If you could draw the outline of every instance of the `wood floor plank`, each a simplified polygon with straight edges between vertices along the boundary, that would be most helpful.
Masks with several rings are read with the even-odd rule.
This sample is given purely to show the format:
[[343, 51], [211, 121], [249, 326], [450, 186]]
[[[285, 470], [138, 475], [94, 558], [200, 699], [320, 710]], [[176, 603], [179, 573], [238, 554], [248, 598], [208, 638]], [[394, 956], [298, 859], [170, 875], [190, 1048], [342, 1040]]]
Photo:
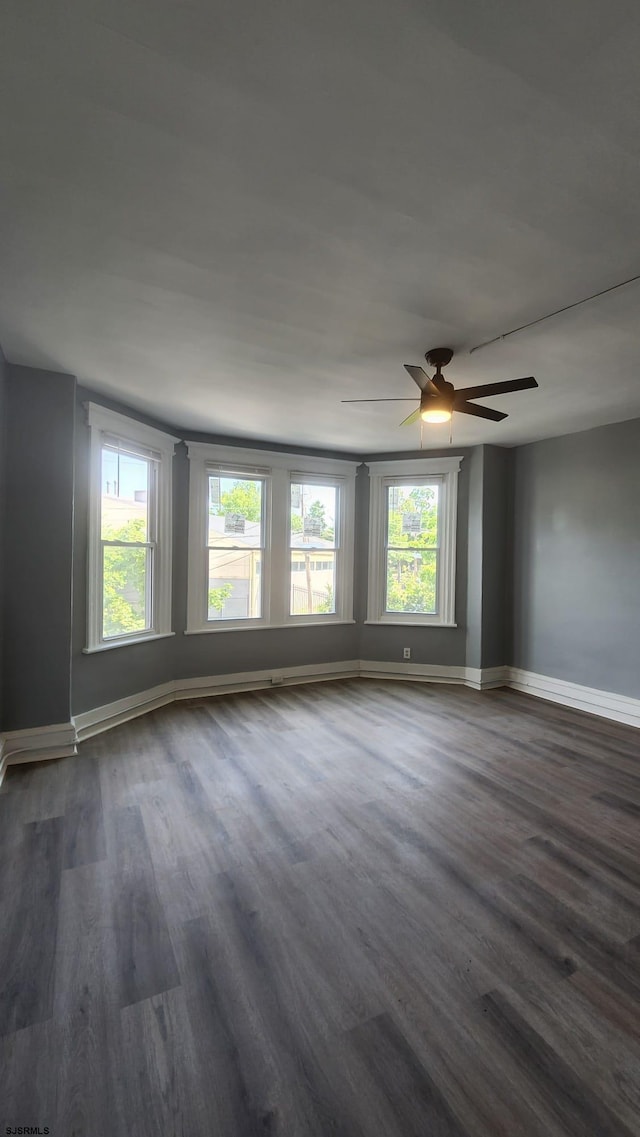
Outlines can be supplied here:
[[81, 761], [76, 762], [70, 779], [64, 817], [64, 868], [71, 868], [102, 860], [106, 857], [106, 850], [99, 765], [96, 758], [84, 757]]
[[541, 1086], [547, 1095], [549, 1107], [571, 1134], [596, 1134], [600, 1137], [634, 1137], [633, 1132], [600, 1100], [587, 1083], [578, 1078], [570, 1067], [525, 1020], [499, 991], [491, 991], [482, 998], [482, 1006], [496, 1030], [500, 1043], [516, 1055], [528, 1077]]
[[[200, 1093], [197, 1053], [188, 1017], [183, 989], [177, 988], [123, 1008], [121, 1018], [122, 1052], [128, 1059], [121, 1069], [117, 1090], [120, 1115], [125, 1119], [134, 1119], [136, 1137], [156, 1137], [160, 1134], [174, 1134], [178, 1137], [205, 1132], [211, 1118], [204, 1095]], [[139, 1109], [142, 1101], [145, 1109]]]
[[408, 1137], [421, 1137], [426, 1132], [435, 1137], [472, 1137], [463, 1127], [440, 1089], [434, 1082], [389, 1014], [384, 1013], [352, 1030], [351, 1035], [371, 1072], [380, 1096], [394, 1117], [397, 1129]]
[[140, 811], [137, 807], [121, 807], [112, 813], [111, 857], [117, 874], [113, 882], [112, 902], [116, 936], [121, 1006], [126, 1006], [179, 985], [179, 979], [166, 919], [158, 896], [152, 864]]
[[17, 847], [12, 866], [14, 873], [10, 876], [4, 872], [3, 928], [0, 943], [0, 1035], [5, 1035], [48, 1019], [52, 1013], [55, 949], [58, 918], [58, 903], [63, 859], [63, 817], [57, 817], [25, 824], [22, 831], [22, 844]]

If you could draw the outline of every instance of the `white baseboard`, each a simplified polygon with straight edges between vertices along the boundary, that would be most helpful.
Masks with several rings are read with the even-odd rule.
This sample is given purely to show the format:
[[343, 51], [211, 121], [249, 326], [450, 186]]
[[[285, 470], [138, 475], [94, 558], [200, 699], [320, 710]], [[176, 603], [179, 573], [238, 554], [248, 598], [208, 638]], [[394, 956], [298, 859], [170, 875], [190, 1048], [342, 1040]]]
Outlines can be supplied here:
[[386, 661], [360, 660], [359, 677], [381, 679], [447, 683], [452, 684], [464, 684], [466, 668], [462, 666], [455, 666], [424, 664], [415, 663], [408, 661], [392, 662]]
[[196, 699], [217, 695], [289, 685], [332, 680], [341, 678], [356, 677], [360, 674], [360, 665], [358, 660], [307, 665], [287, 668], [225, 674], [176, 680], [74, 716], [77, 738], [81, 741], [171, 702]]
[[640, 728], [640, 700], [509, 667], [478, 669], [461, 666], [445, 666], [399, 661], [348, 660], [278, 669], [225, 674], [172, 681], [79, 714], [69, 723], [11, 732], [0, 737], [0, 785], [8, 764], [76, 755], [78, 742], [168, 703], [242, 691], [265, 689], [275, 686], [318, 682], [357, 677], [464, 685], [480, 691], [505, 686], [584, 711]]
[[477, 690], [484, 690], [505, 685], [508, 668], [477, 669], [464, 666], [423, 664], [413, 663], [409, 661], [392, 662], [382, 661], [362, 661], [360, 663], [360, 677], [394, 679], [403, 679], [412, 681], [433, 682], [452, 684], [461, 684]]
[[465, 669], [465, 684], [473, 689], [482, 691], [501, 687], [505, 685], [507, 681], [508, 667], [495, 667], [482, 669], [468, 668]]
[[175, 695], [175, 683], [172, 681], [76, 715], [74, 717], [77, 740], [81, 741], [174, 701]]
[[517, 668], [508, 668], [507, 685], [516, 690], [629, 725], [640, 727], [640, 699], [634, 698], [584, 686], [572, 682], [541, 675]]
[[277, 669], [270, 669], [259, 671], [234, 673], [189, 679], [175, 680], [175, 700], [195, 699], [219, 694], [269, 688], [276, 686], [291, 685], [356, 677], [360, 675], [360, 660], [344, 661], [306, 665]]
[[0, 769], [3, 777], [8, 765], [72, 756], [77, 753], [77, 738], [74, 724], [71, 722], [8, 732], [4, 734], [2, 741], [2, 757], [0, 761]]

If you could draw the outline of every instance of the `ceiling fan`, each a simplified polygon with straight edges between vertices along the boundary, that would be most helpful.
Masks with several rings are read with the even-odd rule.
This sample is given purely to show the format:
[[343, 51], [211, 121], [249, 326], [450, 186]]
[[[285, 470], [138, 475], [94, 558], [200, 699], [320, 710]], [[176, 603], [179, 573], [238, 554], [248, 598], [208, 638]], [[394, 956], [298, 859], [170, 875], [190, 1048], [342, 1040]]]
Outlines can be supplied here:
[[[435, 374], [431, 379], [421, 366], [404, 365], [405, 369], [421, 390], [419, 407], [405, 418], [400, 425], [409, 425], [421, 419], [429, 423], [442, 423], [450, 420], [454, 411], [497, 422], [509, 417], [505, 413], [486, 407], [476, 405], [471, 399], [534, 388], [538, 386], [534, 376], [464, 388], [456, 390], [442, 375], [442, 370], [451, 360], [454, 354], [451, 348], [436, 348], [427, 352], [425, 357], [428, 364], [435, 369]], [[347, 403], [415, 401], [407, 398], [387, 399], [349, 399], [340, 401]]]

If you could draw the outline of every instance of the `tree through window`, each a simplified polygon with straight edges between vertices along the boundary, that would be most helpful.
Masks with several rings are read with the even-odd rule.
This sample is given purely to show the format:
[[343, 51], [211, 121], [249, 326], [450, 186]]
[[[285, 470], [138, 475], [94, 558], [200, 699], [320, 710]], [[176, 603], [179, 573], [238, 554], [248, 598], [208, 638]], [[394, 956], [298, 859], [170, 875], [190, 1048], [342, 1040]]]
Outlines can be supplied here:
[[392, 613], [413, 612], [433, 615], [437, 610], [438, 534], [438, 485], [388, 485], [387, 491], [386, 559], [385, 586], [385, 611]]
[[102, 634], [104, 639], [146, 631], [152, 627], [152, 586], [156, 528], [155, 472], [152, 460], [112, 446], [104, 446], [102, 452], [101, 531], [103, 602]]

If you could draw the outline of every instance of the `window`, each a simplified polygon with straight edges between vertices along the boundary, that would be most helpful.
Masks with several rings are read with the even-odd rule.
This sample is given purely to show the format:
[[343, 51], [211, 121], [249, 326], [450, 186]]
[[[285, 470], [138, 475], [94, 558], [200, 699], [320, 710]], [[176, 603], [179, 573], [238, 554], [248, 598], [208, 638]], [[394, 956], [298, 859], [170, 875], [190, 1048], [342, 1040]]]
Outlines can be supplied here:
[[291, 616], [334, 613], [336, 597], [336, 520], [339, 491], [337, 484], [304, 481], [291, 480], [290, 493], [290, 587], [289, 612]]
[[249, 451], [189, 442], [190, 476], [190, 507], [188, 633], [210, 631], [343, 622], [352, 620], [353, 526], [355, 463], [310, 458], [265, 451]]
[[91, 439], [90, 512], [89, 518], [87, 651], [94, 651], [171, 634], [171, 457], [176, 439], [94, 404], [87, 404]]
[[262, 613], [262, 582], [261, 565], [264, 552], [264, 522], [263, 518], [264, 480], [256, 477], [231, 477], [209, 472], [208, 545], [208, 590], [207, 603], [209, 620], [241, 619], [258, 619]]
[[368, 622], [455, 626], [455, 550], [457, 499], [457, 476], [462, 459], [457, 457], [370, 464], [371, 493]]

